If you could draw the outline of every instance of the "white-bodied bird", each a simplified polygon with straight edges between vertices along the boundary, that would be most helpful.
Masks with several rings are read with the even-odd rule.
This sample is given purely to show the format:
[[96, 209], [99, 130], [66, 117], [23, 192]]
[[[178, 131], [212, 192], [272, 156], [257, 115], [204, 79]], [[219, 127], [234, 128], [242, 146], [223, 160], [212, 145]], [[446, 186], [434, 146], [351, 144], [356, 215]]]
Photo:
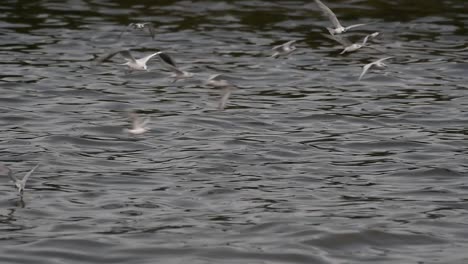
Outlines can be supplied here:
[[130, 23], [124, 31], [123, 30], [119, 36], [119, 40], [121, 38], [124, 33], [128, 32], [128, 30], [133, 29], [141, 30], [148, 29], [149, 33], [154, 40], [155, 36], [155, 32], [154, 28], [152, 24], [148, 22], [143, 22], [145, 23]]
[[1, 166], [1, 170], [8, 175], [13, 182], [14, 182], [15, 186], [18, 190], [19, 194], [22, 195], [24, 191], [26, 184], [26, 183], [28, 179], [35, 170], [40, 164], [39, 163], [35, 166], [27, 173], [25, 175], [21, 180], [14, 176], [12, 172], [9, 168], [5, 166]]
[[360, 81], [362, 78], [370, 68], [374, 67], [380, 69], [382, 69], [386, 67], [387, 66], [383, 61], [393, 58], [394, 57], [386, 57], [370, 63], [363, 66], [363, 70], [361, 74], [360, 75], [358, 80]]
[[334, 12], [319, 0], [315, 0], [316, 3], [324, 15], [327, 16], [332, 23], [334, 27], [335, 28], [331, 28], [327, 27], [327, 29], [331, 35], [340, 34], [345, 32], [350, 29], [357, 27], [363, 26], [368, 24], [357, 24], [345, 27], [342, 26]]
[[146, 65], [149, 60], [160, 53], [161, 52], [158, 52], [151, 54], [139, 59], [135, 59], [132, 55], [129, 50], [117, 50], [119, 51], [114, 51], [102, 56], [97, 58], [96, 60], [96, 64], [99, 64], [104, 62], [108, 60], [117, 54], [120, 54], [127, 62], [120, 65], [126, 65], [128, 66], [130, 70], [138, 70], [143, 71], [143, 70], [147, 71], [148, 69], [147, 65]]
[[140, 134], [147, 132], [150, 129], [147, 126], [150, 120], [150, 118], [140, 118], [137, 113], [132, 113], [129, 115], [132, 122], [132, 128], [130, 129], [125, 129], [126, 132], [137, 135]]
[[273, 47], [272, 49], [274, 52], [272, 56], [270, 57], [274, 58], [278, 58], [280, 56], [285, 56], [296, 50], [296, 46], [294, 44], [298, 41], [296, 40], [292, 40], [283, 44]]
[[379, 35], [378, 31], [373, 33], [368, 35], [363, 39], [362, 43], [352, 43], [347, 39], [341, 36], [334, 35], [330, 35], [322, 34], [326, 37], [330, 39], [334, 40], [339, 43], [344, 47], [343, 51], [339, 54], [342, 54], [355, 51], [365, 46], [366, 46], [367, 42], [369, 38], [373, 38]]
[[220, 110], [224, 110], [226, 106], [228, 100], [233, 90], [237, 89], [237, 87], [233, 85], [224, 79], [220, 78], [221, 74], [216, 74], [209, 77], [206, 83], [207, 86], [210, 86], [216, 88], [220, 88], [222, 91], [221, 98], [218, 104], [218, 109]]

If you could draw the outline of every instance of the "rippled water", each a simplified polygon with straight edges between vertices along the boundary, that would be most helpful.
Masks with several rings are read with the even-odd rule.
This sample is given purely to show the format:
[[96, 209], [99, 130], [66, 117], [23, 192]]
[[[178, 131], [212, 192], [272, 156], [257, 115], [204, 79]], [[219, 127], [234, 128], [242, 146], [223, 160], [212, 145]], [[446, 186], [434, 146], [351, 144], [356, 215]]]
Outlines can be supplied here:
[[[42, 164], [29, 181], [22, 202], [7, 177], [2, 177], [0, 212], [0, 263], [387, 263], [468, 263], [468, 185], [467, 181], [468, 61], [467, 39], [468, 9], [464, 0], [427, 1], [325, 0], [345, 24], [372, 23], [347, 34], [354, 42], [377, 30], [383, 34], [372, 42], [376, 49], [364, 48], [355, 53], [340, 55], [341, 47], [321, 35], [328, 24], [312, 1], [99, 1], [95, 0], [43, 1], [4, 0], [0, 9], [0, 56], [3, 66], [0, 75], [0, 161], [21, 176], [40, 160]], [[92, 61], [111, 49], [132, 49], [138, 57], [160, 49], [168, 52], [185, 70], [195, 73], [195, 78], [174, 82], [155, 59], [149, 63], [150, 72], [126, 74], [120, 57], [98, 66]], [[220, 72], [240, 88], [232, 94], [225, 111], [216, 110], [219, 91], [204, 86], [205, 78]], [[126, 115], [133, 110], [152, 119], [150, 132], [135, 137], [122, 131], [130, 125]], [[298, 39], [298, 50], [287, 58], [271, 59], [271, 47], [292, 39]], [[155, 41], [144, 32], [131, 31], [116, 39], [129, 22], [151, 21], [155, 26]], [[386, 70], [370, 70], [360, 83], [357, 79], [364, 64], [385, 56], [394, 56]]]

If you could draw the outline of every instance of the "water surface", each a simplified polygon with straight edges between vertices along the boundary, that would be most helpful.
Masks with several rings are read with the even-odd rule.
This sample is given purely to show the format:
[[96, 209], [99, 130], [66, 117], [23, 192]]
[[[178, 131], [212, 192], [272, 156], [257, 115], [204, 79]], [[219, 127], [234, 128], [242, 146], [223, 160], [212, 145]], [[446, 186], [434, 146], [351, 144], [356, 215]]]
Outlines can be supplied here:
[[[376, 49], [364, 48], [352, 54], [339, 55], [341, 47], [321, 35], [329, 24], [311, 1], [78, 1], [5, 1], [0, 9], [0, 58], [3, 66], [0, 75], [0, 161], [22, 177], [39, 160], [42, 164], [29, 181], [22, 202], [7, 177], [2, 177], [0, 212], [0, 263], [410, 263], [468, 263], [467, 143], [468, 99], [467, 5], [464, 0], [428, 1], [339, 0], [326, 2], [345, 24], [372, 23], [345, 35], [355, 42], [376, 30], [382, 33], [372, 44]], [[195, 78], [174, 82], [156, 59], [149, 63], [150, 72], [126, 74], [120, 57], [96, 66], [92, 60], [113, 49], [131, 49], [137, 58], [162, 49], [172, 56], [183, 69], [195, 73]], [[203, 85], [207, 77], [219, 72], [239, 87], [231, 96], [225, 111], [215, 109], [221, 92]], [[122, 131], [129, 126], [127, 114], [133, 111], [152, 119], [150, 132], [135, 137]], [[271, 59], [271, 47], [296, 38], [298, 50], [286, 58]], [[370, 70], [360, 83], [357, 79], [364, 64], [385, 56], [394, 56], [386, 70]], [[155, 41], [145, 32], [130, 31], [117, 38], [129, 22], [153, 22], [156, 33]]]

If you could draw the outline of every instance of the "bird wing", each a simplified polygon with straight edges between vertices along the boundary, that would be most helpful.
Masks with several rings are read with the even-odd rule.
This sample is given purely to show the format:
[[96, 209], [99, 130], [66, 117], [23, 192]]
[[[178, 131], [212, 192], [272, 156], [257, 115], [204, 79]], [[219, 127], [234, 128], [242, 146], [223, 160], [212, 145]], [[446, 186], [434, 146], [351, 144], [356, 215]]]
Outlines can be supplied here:
[[357, 24], [351, 25], [346, 27], [346, 30], [351, 29], [353, 28], [363, 26], [368, 24], [362, 23], [364, 24]]
[[274, 46], [272, 49], [272, 50], [277, 51], [283, 48], [283, 47], [285, 48], [289, 47], [294, 44], [297, 40], [292, 40], [290, 41], [289, 41], [280, 45]]
[[179, 75], [183, 75], [185, 73], [179, 69], [176, 64], [174, 60], [167, 54], [163, 52], [160, 52], [158, 55], [162, 63], [172, 71]]
[[365, 74], [374, 63], [371, 63], [367, 64], [363, 66], [363, 70], [361, 74], [360, 75], [358, 80], [360, 81]]
[[220, 101], [219, 100], [218, 108], [219, 110], [223, 110], [224, 109], [231, 94], [233, 89], [233, 87], [228, 86], [230, 87], [225, 87], [223, 90]]
[[26, 182], [30, 176], [40, 164], [39, 162], [35, 167], [34, 167], [25, 175], [21, 181], [24, 187], [26, 184]]
[[382, 58], [376, 61], [375, 63], [379, 63], [385, 60], [393, 58], [394, 57], [384, 57], [386, 58]]
[[363, 40], [362, 45], [363, 46], [366, 44], [368, 40], [371, 35], [367, 35]]
[[146, 64], [151, 58], [159, 54], [161, 52], [157, 52], [155, 53], [154, 53], [144, 57], [137, 60], [138, 63]]
[[370, 38], [374, 38], [378, 36], [379, 34], [379, 32], [374, 32], [374, 33], [367, 35], [363, 40], [362, 45], [364, 46], [367, 42], [369, 39]]
[[130, 116], [129, 114], [132, 124], [132, 129], [135, 129], [139, 127], [142, 122], [141, 121], [139, 116], [137, 115], [139, 114], [134, 113], [130, 113]]
[[158, 55], [162, 62], [169, 65], [173, 67], [177, 67], [175, 61], [167, 54], [163, 52], [160, 52]]
[[153, 25], [150, 23], [145, 23], [144, 26], [146, 28], [148, 28], [148, 30], [153, 40], [155, 37], [155, 31]]
[[283, 44], [284, 47], [288, 48], [292, 46], [296, 41], [297, 40], [293, 40], [289, 41]]
[[216, 78], [222, 74], [213, 74], [215, 75], [211, 75], [208, 79], [208, 81], [210, 81]]
[[135, 61], [135, 60], [128, 50], [116, 50], [118, 51], [113, 51], [104, 55], [100, 57], [96, 58], [95, 62], [98, 64], [102, 63], [108, 60], [117, 54], [119, 54], [119, 53], [126, 59], [131, 61]]
[[150, 118], [145, 118], [143, 119], [139, 119], [140, 123], [139, 122], [139, 126], [143, 128], [144, 127], [150, 122]]
[[338, 27], [342, 27], [339, 21], [336, 16], [330, 8], [329, 8], [319, 0], [315, 0], [316, 3], [321, 10], [324, 15], [327, 16], [334, 26], [338, 28]]

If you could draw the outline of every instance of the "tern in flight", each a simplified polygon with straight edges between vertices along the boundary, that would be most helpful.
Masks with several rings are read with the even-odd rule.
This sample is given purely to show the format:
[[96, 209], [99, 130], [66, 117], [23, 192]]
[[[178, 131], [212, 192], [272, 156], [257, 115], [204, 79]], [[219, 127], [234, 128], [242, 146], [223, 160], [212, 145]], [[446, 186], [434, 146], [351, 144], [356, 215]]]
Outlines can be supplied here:
[[296, 46], [293, 44], [295, 44], [297, 40], [292, 40], [283, 44], [273, 47], [272, 49], [274, 52], [272, 56], [270, 57], [274, 58], [278, 58], [280, 56], [285, 56], [296, 50]]
[[125, 129], [126, 132], [136, 135], [144, 133], [148, 131], [150, 129], [147, 126], [150, 120], [150, 118], [145, 118], [143, 119], [139, 117], [136, 113], [131, 113], [130, 116], [130, 118], [132, 122], [132, 128], [130, 129]]
[[0, 166], [0, 171], [2, 171], [7, 174], [10, 178], [15, 184], [16, 188], [17, 188], [20, 195], [22, 195], [26, 185], [27, 180], [39, 165], [39, 163], [29, 171], [21, 180], [14, 176], [12, 172], [8, 167], [1, 165]]
[[370, 63], [363, 66], [363, 70], [361, 74], [360, 75], [358, 80], [360, 81], [362, 78], [370, 68], [374, 67], [380, 69], [382, 69], [386, 67], [387, 66], [383, 61], [393, 58], [394, 57], [386, 57]]
[[343, 51], [339, 54], [342, 54], [355, 51], [365, 46], [366, 46], [367, 42], [369, 38], [373, 38], [379, 35], [378, 31], [373, 33], [368, 35], [363, 39], [362, 43], [352, 43], [347, 39], [343, 37], [335, 35], [330, 35], [322, 34], [326, 37], [330, 39], [334, 40], [339, 43], [344, 47]]
[[153, 40], [155, 37], [155, 31], [153, 25], [150, 23], [146, 22], [144, 23], [131, 23], [127, 26], [126, 30], [122, 31], [120, 35], [119, 34], [119, 39], [121, 38], [124, 33], [128, 32], [128, 30], [132, 29], [143, 30], [146, 28], [149, 32]]
[[144, 57], [139, 59], [134, 58], [130, 52], [129, 50], [120, 50], [118, 51], [114, 51], [96, 59], [96, 63], [99, 64], [104, 62], [108, 60], [117, 54], [120, 54], [127, 62], [120, 65], [126, 65], [128, 66], [130, 70], [148, 70], [146, 63], [153, 57], [161, 53], [157, 52]]
[[226, 106], [228, 100], [233, 90], [237, 89], [238, 88], [225, 80], [220, 78], [221, 74], [216, 74], [209, 77], [206, 83], [207, 86], [215, 87], [216, 88], [220, 88], [222, 91], [221, 98], [218, 104], [218, 109], [220, 110], [224, 110]]
[[332, 23], [334, 27], [335, 28], [331, 28], [327, 27], [327, 29], [330, 33], [331, 35], [340, 34], [345, 32], [353, 28], [363, 26], [368, 24], [357, 24], [345, 27], [343, 27], [334, 13], [334, 12], [319, 0], [315, 0], [316, 3], [321, 10], [324, 15], [327, 16]]

